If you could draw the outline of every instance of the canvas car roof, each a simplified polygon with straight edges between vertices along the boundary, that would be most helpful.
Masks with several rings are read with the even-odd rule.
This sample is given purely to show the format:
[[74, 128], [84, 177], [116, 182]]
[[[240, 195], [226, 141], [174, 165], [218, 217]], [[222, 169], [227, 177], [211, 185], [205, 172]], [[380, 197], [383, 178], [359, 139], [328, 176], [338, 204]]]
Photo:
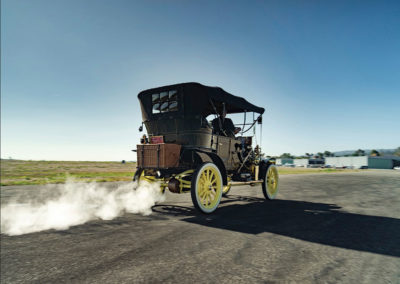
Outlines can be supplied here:
[[[178, 92], [182, 94], [182, 100], [186, 114], [200, 114], [207, 117], [210, 114], [216, 114], [215, 108], [219, 114], [222, 112], [222, 105], [224, 102], [227, 113], [232, 113], [255, 112], [260, 114], [264, 113], [265, 109], [252, 104], [245, 99], [231, 94], [219, 87], [212, 87], [203, 85], [199, 83], [191, 82], [189, 83], [183, 83], [171, 85], [145, 90], [139, 93], [138, 96], [142, 106], [142, 112], [144, 109], [146, 113], [151, 113], [151, 96], [156, 93], [169, 90], [178, 90]], [[212, 105], [210, 102], [211, 99]]]

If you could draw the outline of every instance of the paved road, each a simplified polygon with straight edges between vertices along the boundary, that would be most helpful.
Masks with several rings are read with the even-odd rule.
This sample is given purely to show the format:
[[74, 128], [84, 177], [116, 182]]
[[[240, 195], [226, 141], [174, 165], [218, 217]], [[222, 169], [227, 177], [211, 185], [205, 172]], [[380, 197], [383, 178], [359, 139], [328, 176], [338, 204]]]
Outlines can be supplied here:
[[[63, 231], [48, 231], [12, 237], [1, 235], [1, 283], [25, 283], [29, 282], [46, 283], [72, 282], [87, 283], [108, 283], [159, 282], [168, 283], [259, 282], [292, 281], [297, 282], [400, 283], [400, 171], [367, 171], [359, 173], [281, 176], [279, 199], [272, 202], [264, 201], [260, 187], [239, 187], [232, 190], [229, 198], [224, 198], [220, 207], [213, 215], [205, 216], [194, 211], [189, 195], [168, 195], [167, 201], [154, 207], [155, 213], [149, 216], [127, 214], [111, 221], [95, 221]], [[32, 190], [32, 187], [11, 187], [1, 193], [7, 198], [13, 190]]]

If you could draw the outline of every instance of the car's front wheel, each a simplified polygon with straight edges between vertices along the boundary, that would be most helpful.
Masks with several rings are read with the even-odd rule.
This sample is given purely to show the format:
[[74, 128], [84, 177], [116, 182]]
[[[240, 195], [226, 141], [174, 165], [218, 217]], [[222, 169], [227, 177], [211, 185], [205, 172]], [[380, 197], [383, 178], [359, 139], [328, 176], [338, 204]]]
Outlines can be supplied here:
[[276, 198], [278, 191], [279, 177], [277, 167], [274, 165], [270, 164], [266, 166], [266, 167], [263, 171], [263, 177], [262, 190], [264, 195], [267, 200], [272, 200]]

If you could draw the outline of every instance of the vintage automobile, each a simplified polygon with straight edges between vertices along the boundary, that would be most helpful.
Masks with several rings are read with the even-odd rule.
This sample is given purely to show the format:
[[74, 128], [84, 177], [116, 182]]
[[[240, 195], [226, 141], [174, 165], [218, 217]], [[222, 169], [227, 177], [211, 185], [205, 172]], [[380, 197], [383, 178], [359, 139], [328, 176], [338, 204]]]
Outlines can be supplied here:
[[[261, 184], [263, 194], [267, 200], [272, 200], [276, 197], [278, 190], [278, 171], [273, 160], [264, 159], [260, 147], [256, 145], [254, 137], [256, 124], [262, 124], [262, 115], [265, 110], [250, 103], [243, 98], [231, 94], [218, 87], [210, 87], [197, 83], [182, 83], [141, 91], [138, 96], [141, 108], [143, 121], [139, 129], [141, 132], [145, 124], [148, 136], [144, 135], [136, 149], [137, 153], [137, 169], [134, 177], [134, 181], [158, 182], [163, 192], [167, 189], [173, 193], [183, 193], [190, 192], [194, 206], [203, 213], [210, 213], [216, 210], [223, 195], [227, 195], [232, 186]], [[225, 114], [244, 113], [244, 122], [238, 128]], [[215, 118], [210, 122], [206, 119], [213, 114]], [[252, 115], [252, 120], [246, 122], [246, 117]], [[253, 135], [245, 136], [252, 129]]]

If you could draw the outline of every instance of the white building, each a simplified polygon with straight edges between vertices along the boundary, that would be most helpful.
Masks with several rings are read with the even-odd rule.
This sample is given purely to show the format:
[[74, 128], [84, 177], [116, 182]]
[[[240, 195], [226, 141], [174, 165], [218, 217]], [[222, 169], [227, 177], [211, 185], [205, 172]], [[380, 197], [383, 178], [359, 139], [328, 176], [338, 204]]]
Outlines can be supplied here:
[[294, 159], [294, 161], [293, 162], [296, 167], [320, 167], [324, 165], [324, 159], [318, 158], [314, 158], [306, 159], [308, 158], [305, 158], [301, 159]]
[[387, 157], [383, 156], [384, 157], [358, 156], [352, 156], [348, 157], [325, 157], [325, 164], [334, 167], [344, 167], [357, 168], [357, 169], [365, 167], [365, 168], [386, 169], [392, 169], [400, 161], [400, 157], [391, 156]]
[[305, 158], [303, 159], [294, 159], [294, 161], [293, 162], [296, 167], [307, 167], [309, 163], [309, 159], [305, 159]]

